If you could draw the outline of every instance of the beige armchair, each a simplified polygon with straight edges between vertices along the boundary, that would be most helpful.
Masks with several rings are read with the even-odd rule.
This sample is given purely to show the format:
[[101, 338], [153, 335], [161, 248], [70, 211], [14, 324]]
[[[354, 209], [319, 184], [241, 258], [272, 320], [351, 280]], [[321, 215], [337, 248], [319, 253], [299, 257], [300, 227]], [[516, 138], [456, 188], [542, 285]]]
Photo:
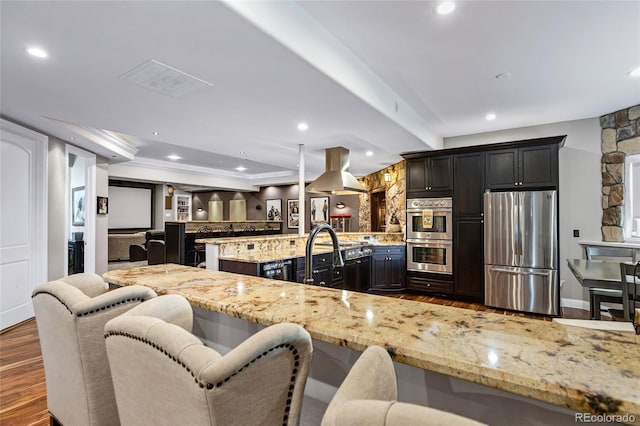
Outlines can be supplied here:
[[156, 293], [146, 287], [136, 286], [126, 287], [107, 292], [106, 285], [99, 275], [88, 273], [82, 273], [44, 284], [34, 289], [32, 296], [42, 352], [47, 390], [47, 403], [52, 423], [61, 423], [66, 426], [107, 425], [119, 425], [115, 399], [104, 342], [104, 326], [107, 321], [148, 299], [155, 297]]
[[302, 399], [312, 355], [311, 337], [302, 327], [292, 324], [279, 324], [263, 329], [223, 356], [214, 350], [203, 345], [197, 337], [179, 326], [155, 317], [153, 311], [160, 314], [169, 310], [178, 311], [176, 299], [170, 300], [165, 296], [161, 296], [150, 303], [158, 306], [143, 312], [146, 304], [106, 323], [105, 332], [106, 346], [111, 369], [121, 423], [127, 425], [183, 424], [188, 425], [294, 425], [298, 423]]
[[379, 346], [371, 346], [365, 350], [352, 368], [328, 406], [322, 420], [322, 426], [364, 426], [383, 425], [404, 426], [408, 425], [417, 426], [427, 425], [432, 426], [459, 425], [463, 426], [480, 425], [481, 423], [453, 414], [419, 405], [397, 402], [397, 383], [393, 363], [387, 352]]

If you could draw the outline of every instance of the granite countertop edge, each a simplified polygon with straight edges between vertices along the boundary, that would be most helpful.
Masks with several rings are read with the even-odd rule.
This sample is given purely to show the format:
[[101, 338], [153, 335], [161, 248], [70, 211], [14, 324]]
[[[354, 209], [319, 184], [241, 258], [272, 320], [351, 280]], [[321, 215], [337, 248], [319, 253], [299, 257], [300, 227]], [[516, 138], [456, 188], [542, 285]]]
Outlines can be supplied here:
[[603, 332], [561, 325], [547, 321], [475, 311], [458, 308], [357, 293], [169, 264], [111, 271], [104, 274], [105, 280], [116, 285], [148, 285], [160, 294], [169, 293], [180, 294], [196, 306], [267, 326], [281, 322], [294, 322], [304, 326], [314, 339], [361, 351], [373, 344], [386, 347], [395, 361], [583, 412], [619, 415], [627, 413], [635, 415], [636, 423], [640, 425], [640, 387], [634, 385], [640, 382], [640, 336], [613, 332]]

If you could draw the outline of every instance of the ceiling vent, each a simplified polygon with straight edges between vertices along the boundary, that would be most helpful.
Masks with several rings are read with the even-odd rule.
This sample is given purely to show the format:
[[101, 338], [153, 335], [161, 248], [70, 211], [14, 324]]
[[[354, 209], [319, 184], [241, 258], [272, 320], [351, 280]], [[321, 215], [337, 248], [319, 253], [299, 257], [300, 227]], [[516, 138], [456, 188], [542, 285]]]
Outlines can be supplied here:
[[149, 60], [131, 70], [119, 77], [120, 79], [157, 92], [177, 98], [181, 98], [202, 89], [213, 85], [208, 82], [154, 60]]

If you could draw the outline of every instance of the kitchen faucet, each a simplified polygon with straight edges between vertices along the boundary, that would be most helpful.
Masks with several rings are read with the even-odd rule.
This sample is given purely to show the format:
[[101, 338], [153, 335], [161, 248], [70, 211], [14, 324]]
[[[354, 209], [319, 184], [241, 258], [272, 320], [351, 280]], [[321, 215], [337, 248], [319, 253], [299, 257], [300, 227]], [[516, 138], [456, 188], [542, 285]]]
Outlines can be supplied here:
[[330, 225], [326, 224], [322, 224], [317, 226], [311, 231], [307, 240], [305, 254], [305, 275], [304, 284], [313, 284], [314, 280], [312, 274], [312, 251], [315, 239], [322, 230], [326, 230], [331, 236], [333, 248], [333, 267], [343, 267], [344, 263], [340, 251], [338, 236]]

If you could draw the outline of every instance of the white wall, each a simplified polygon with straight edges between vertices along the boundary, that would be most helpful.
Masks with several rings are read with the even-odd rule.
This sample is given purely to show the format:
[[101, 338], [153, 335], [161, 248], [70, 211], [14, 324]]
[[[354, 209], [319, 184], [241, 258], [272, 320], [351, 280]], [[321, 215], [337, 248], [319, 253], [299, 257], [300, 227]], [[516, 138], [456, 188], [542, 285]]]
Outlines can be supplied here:
[[[601, 131], [598, 118], [586, 119], [513, 129], [495, 132], [457, 137], [445, 138], [444, 143], [445, 148], [494, 143], [561, 135], [567, 135], [564, 147], [560, 149], [559, 160], [559, 204], [560, 208], [559, 229], [560, 259], [560, 279], [566, 281], [561, 293], [563, 298], [588, 300], [588, 294], [580, 285], [568, 268], [566, 259], [583, 257], [581, 249], [577, 241], [583, 239], [601, 241], [600, 227], [602, 214], [601, 203], [601, 171], [600, 167], [601, 151]], [[573, 229], [580, 230], [580, 238], [573, 238]]]

